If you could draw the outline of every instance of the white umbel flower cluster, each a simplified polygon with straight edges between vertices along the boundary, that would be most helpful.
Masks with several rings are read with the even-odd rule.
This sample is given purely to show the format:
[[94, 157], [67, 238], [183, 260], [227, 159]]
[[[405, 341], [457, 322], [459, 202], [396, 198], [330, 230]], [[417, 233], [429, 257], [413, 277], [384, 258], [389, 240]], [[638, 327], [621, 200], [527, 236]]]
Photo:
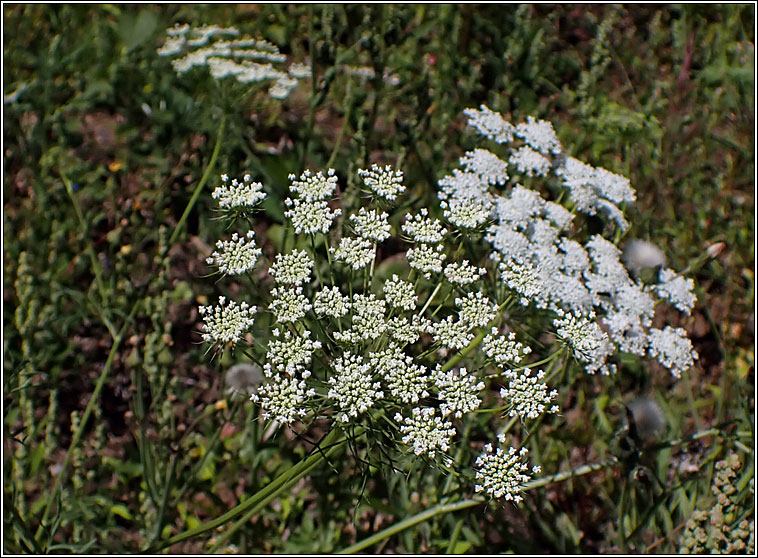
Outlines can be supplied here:
[[460, 158], [460, 163], [466, 170], [466, 172], [477, 174], [483, 182], [493, 186], [498, 185], [502, 186], [506, 184], [508, 179], [508, 164], [495, 155], [488, 151], [483, 149], [476, 149], [466, 153], [464, 157]]
[[280, 287], [274, 288], [271, 292], [273, 299], [269, 306], [269, 311], [273, 313], [277, 321], [281, 323], [295, 322], [303, 318], [312, 307], [311, 303], [303, 294], [303, 288], [299, 286], [294, 289], [290, 288]]
[[691, 368], [694, 364], [694, 359], [698, 358], [697, 352], [693, 348], [691, 343], [684, 329], [667, 326], [662, 330], [654, 328], [649, 331], [650, 341], [649, 353], [651, 357], [655, 358], [677, 378], [681, 377], [681, 374]]
[[461, 418], [464, 414], [477, 409], [480, 405], [481, 401], [478, 395], [485, 387], [484, 381], [477, 381], [476, 377], [468, 373], [466, 368], [454, 369], [443, 373], [439, 365], [434, 372], [433, 381], [438, 390], [438, 397], [441, 402], [440, 410], [443, 417], [452, 414], [457, 418]]
[[294, 192], [298, 193], [300, 198], [306, 202], [323, 201], [331, 198], [336, 190], [338, 180], [333, 169], [329, 169], [326, 177], [319, 171], [315, 175], [307, 168], [298, 179], [296, 175], [290, 174], [288, 177], [291, 182], [290, 189]]
[[613, 348], [607, 335], [594, 320], [594, 312], [585, 317], [578, 313], [570, 313], [557, 309], [556, 313], [560, 316], [554, 320], [557, 335], [571, 347], [574, 356], [579, 360], [586, 363], [585, 370], [593, 375], [598, 370], [605, 374], [615, 373], [615, 366], [606, 363], [607, 358], [614, 352]]
[[415, 248], [409, 249], [406, 255], [409, 265], [423, 274], [430, 281], [432, 273], [441, 273], [442, 269], [443, 263], [447, 256], [444, 252], [443, 246], [439, 245], [435, 248], [425, 244], [421, 244]]
[[[523, 498], [520, 493], [524, 484], [531, 480], [528, 465], [521, 460], [528, 454], [528, 448], [523, 448], [519, 451], [512, 447], [505, 451], [501, 446], [496, 449], [489, 443], [484, 446], [484, 452], [478, 457], [475, 463], [476, 472], [475, 477], [479, 484], [475, 486], [475, 492], [485, 492], [495, 498], [500, 498], [517, 503], [521, 502]], [[500, 444], [505, 444], [505, 438], [502, 434], [497, 436]], [[536, 465], [531, 471], [537, 473], [541, 470]]]
[[512, 153], [509, 159], [509, 163], [514, 166], [523, 174], [529, 177], [538, 176], [542, 177], [547, 176], [551, 168], [551, 164], [548, 159], [536, 151], [527, 146], [523, 146]]
[[421, 334], [427, 332], [431, 322], [425, 318], [417, 315], [413, 315], [410, 320], [404, 316], [397, 316], [390, 319], [387, 323], [390, 334], [392, 339], [401, 345], [408, 345], [417, 342]]
[[523, 138], [526, 143], [534, 149], [545, 155], [549, 153], [556, 154], [561, 153], [562, 149], [559, 141], [551, 123], [543, 120], [537, 120], [533, 117], [529, 116], [526, 122], [518, 124], [516, 127], [515, 135]]
[[390, 237], [391, 227], [388, 221], [388, 216], [386, 212], [379, 213], [377, 210], [367, 210], [363, 207], [360, 207], [358, 214], [350, 215], [350, 219], [358, 236], [369, 241], [380, 243]]
[[429, 383], [428, 374], [426, 368], [413, 362], [412, 358], [404, 353], [397, 345], [391, 344], [388, 348], [370, 354], [370, 364], [373, 371], [383, 377], [392, 396], [405, 404], [416, 404], [420, 399], [429, 396], [427, 389]]
[[362, 357], [345, 352], [344, 355], [336, 360], [333, 365], [336, 374], [328, 379], [330, 388], [327, 396], [335, 401], [339, 410], [338, 419], [345, 423], [372, 407], [376, 401], [384, 397], [380, 382], [374, 382], [370, 372], [371, 368], [370, 364], [365, 362]]
[[413, 407], [411, 417], [403, 417], [399, 412], [395, 416], [395, 421], [400, 424], [400, 431], [404, 435], [402, 439], [404, 443], [412, 447], [415, 455], [420, 455], [424, 454], [433, 459], [438, 451], [446, 452], [449, 448], [452, 438], [456, 432], [451, 422], [444, 420], [444, 417], [437, 416], [435, 409], [426, 407], [422, 408]]
[[452, 224], [464, 230], [468, 229], [470, 230], [477, 229], [490, 219], [491, 209], [491, 203], [484, 200], [473, 198], [452, 198], [450, 199], [441, 201], [440, 205], [443, 210], [443, 216]]
[[427, 208], [421, 208], [418, 213], [407, 219], [402, 226], [402, 230], [416, 243], [433, 244], [437, 244], [441, 242], [447, 233], [447, 231], [439, 220], [429, 218]]
[[274, 338], [269, 342], [266, 358], [272, 369], [290, 376], [300, 373], [305, 378], [311, 375], [306, 370], [310, 364], [313, 352], [322, 348], [322, 343], [317, 340], [310, 340], [310, 331], [305, 331], [302, 336], [294, 334], [290, 331], [285, 331], [283, 337], [276, 327], [272, 332]]
[[255, 306], [251, 306], [244, 302], [238, 305], [235, 301], [229, 301], [223, 296], [219, 298], [217, 306], [200, 306], [198, 310], [203, 317], [204, 322], [202, 339], [207, 342], [224, 344], [229, 343], [237, 343], [245, 332], [249, 330], [253, 324], [255, 314], [257, 310]]
[[367, 266], [374, 260], [376, 252], [376, 246], [370, 241], [363, 238], [357, 238], [343, 237], [338, 247], [332, 247], [331, 250], [336, 260], [344, 262], [354, 270], [358, 270]]
[[384, 291], [385, 299], [391, 307], [402, 310], [407, 310], [411, 311], [415, 309], [417, 304], [417, 297], [413, 283], [402, 280], [394, 273], [392, 278], [385, 281], [384, 286]]
[[305, 250], [300, 251], [296, 250], [287, 254], [277, 254], [274, 263], [269, 270], [270, 275], [274, 278], [277, 284], [284, 285], [293, 285], [298, 286], [309, 282], [311, 273], [314, 263]]
[[657, 286], [657, 292], [660, 297], [667, 300], [678, 309], [688, 315], [689, 315], [697, 299], [693, 292], [694, 286], [694, 279], [682, 277], [670, 269], [661, 269], [659, 276], [660, 283]]
[[459, 317], [461, 321], [466, 323], [471, 328], [479, 328], [487, 326], [495, 317], [497, 313], [496, 308], [490, 300], [480, 292], [469, 293], [463, 298], [456, 298], [455, 303], [459, 309]]
[[394, 171], [391, 166], [387, 165], [383, 168], [375, 164], [369, 169], [359, 169], [358, 174], [373, 193], [386, 200], [391, 201], [395, 201], [399, 195], [405, 191], [405, 187], [403, 184], [403, 175], [402, 171]]
[[285, 99], [297, 85], [299, 80], [310, 75], [304, 73], [302, 64], [293, 64], [288, 68], [278, 69], [286, 60], [286, 56], [282, 55], [277, 46], [264, 40], [258, 40], [248, 37], [240, 37], [240, 32], [234, 27], [223, 28], [215, 25], [206, 25], [199, 27], [178, 24], [166, 30], [167, 37], [164, 43], [157, 51], [158, 55], [172, 58], [171, 64], [177, 74], [181, 75], [196, 67], [206, 66], [215, 79], [232, 77], [241, 83], [268, 81], [272, 82], [268, 92], [272, 98]]
[[330, 230], [333, 221], [337, 216], [341, 215], [341, 209], [331, 210], [326, 201], [311, 201], [287, 198], [284, 204], [289, 208], [284, 214], [291, 222], [297, 234], [314, 234], [318, 232], [325, 234]]
[[340, 318], [344, 316], [350, 311], [351, 305], [349, 298], [343, 295], [337, 286], [323, 288], [314, 296], [313, 308], [316, 314], [330, 316], [334, 318]]
[[262, 252], [255, 243], [254, 239], [254, 231], [249, 231], [245, 236], [241, 237], [237, 233], [233, 233], [230, 240], [226, 241], [218, 241], [216, 245], [217, 249], [205, 260], [209, 264], [216, 264], [223, 274], [236, 275], [241, 274], [253, 268]]
[[242, 180], [232, 179], [230, 183], [228, 174], [222, 174], [221, 177], [222, 184], [214, 189], [212, 197], [218, 201], [219, 207], [223, 210], [235, 210], [242, 211], [249, 210], [253, 208], [266, 197], [262, 184], [258, 182], [253, 182], [250, 174], [245, 174]]
[[520, 295], [520, 303], [527, 307], [532, 301], [536, 301], [537, 307], [544, 306], [542, 295], [544, 292], [544, 285], [534, 267], [529, 263], [518, 264], [512, 261], [507, 263], [500, 263], [499, 267], [501, 279], [506, 286]]
[[[541, 370], [535, 375], [531, 376], [531, 369], [525, 368], [521, 374], [510, 371], [507, 375], [510, 379], [506, 388], [501, 388], [500, 395], [510, 408], [509, 416], [519, 416], [521, 420], [538, 418], [558, 395], [557, 390], [548, 391], [548, 387], [542, 380], [546, 374]], [[560, 408], [556, 405], [552, 405], [549, 410], [550, 413], [557, 413]]]
[[451, 315], [438, 322], [430, 323], [427, 328], [427, 332], [433, 336], [434, 341], [444, 347], [455, 350], [460, 350], [466, 347], [474, 338], [473, 334], [469, 333], [470, 327], [468, 323], [459, 319], [457, 320]]
[[475, 282], [487, 272], [484, 268], [479, 268], [471, 265], [467, 259], [459, 263], [456, 262], [446, 265], [443, 272], [448, 281], [461, 286], [465, 286]]
[[261, 416], [285, 424], [290, 424], [308, 414], [304, 403], [315, 395], [315, 390], [308, 387], [305, 381], [295, 376], [288, 376], [280, 374], [269, 374], [269, 381], [260, 386], [257, 393], [250, 396], [252, 400], [262, 405]]
[[469, 108], [464, 110], [464, 115], [468, 117], [468, 122], [469, 126], [475, 127], [483, 136], [500, 144], [512, 142], [516, 129], [498, 113], [494, 112], [484, 105], [481, 105], [480, 109]]
[[388, 324], [384, 316], [386, 308], [386, 304], [384, 300], [377, 299], [375, 295], [372, 293], [368, 295], [354, 295], [352, 303], [352, 325], [350, 329], [342, 332], [336, 331], [333, 334], [335, 339], [341, 342], [350, 343], [359, 343], [363, 341], [368, 341], [380, 338], [388, 330]]
[[491, 333], [484, 337], [482, 345], [483, 350], [487, 357], [493, 360], [496, 365], [503, 368], [509, 365], [517, 365], [531, 352], [531, 348], [517, 341], [515, 333], [511, 332], [506, 336], [500, 335], [497, 328], [492, 328]]

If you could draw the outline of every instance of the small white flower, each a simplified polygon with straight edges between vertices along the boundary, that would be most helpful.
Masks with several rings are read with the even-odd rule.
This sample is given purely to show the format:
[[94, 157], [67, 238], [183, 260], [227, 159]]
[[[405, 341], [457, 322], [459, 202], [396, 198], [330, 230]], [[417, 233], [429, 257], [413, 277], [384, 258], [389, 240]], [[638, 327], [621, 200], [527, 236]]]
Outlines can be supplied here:
[[306, 283], [310, 280], [310, 276], [314, 263], [305, 250], [301, 251], [295, 250], [287, 254], [278, 254], [276, 255], [274, 264], [270, 267], [269, 272], [275, 279], [276, 283], [282, 285], [299, 285]]
[[466, 153], [465, 157], [460, 158], [460, 164], [466, 168], [466, 171], [477, 174], [484, 183], [491, 185], [505, 185], [509, 179], [507, 171], [508, 164], [489, 151], [484, 149], [476, 149]]
[[358, 169], [358, 175], [363, 178], [364, 183], [375, 193], [386, 200], [394, 201], [398, 195], [405, 191], [405, 187], [402, 183], [403, 179], [403, 175], [402, 171], [394, 171], [390, 165], [385, 166], [383, 169], [374, 163], [370, 170], [362, 169]]
[[469, 332], [469, 324], [460, 320], [453, 322], [453, 316], [447, 316], [447, 318], [435, 323], [430, 323], [427, 330], [433, 337], [434, 341], [445, 347], [456, 350], [464, 349], [473, 339], [474, 335]]
[[275, 99], [285, 99], [298, 84], [297, 80], [289, 76], [280, 76], [269, 89], [268, 92], [271, 97]]
[[523, 146], [512, 153], [509, 159], [509, 163], [514, 166], [522, 173], [529, 177], [538, 176], [542, 177], [547, 176], [551, 168], [551, 164], [549, 160], [539, 153], [527, 146]]
[[689, 315], [697, 299], [693, 292], [694, 286], [694, 281], [690, 278], [686, 278], [679, 275], [671, 269], [662, 269], [659, 274], [659, 279], [660, 283], [657, 286], [657, 292], [660, 297], [666, 299], [678, 309], [683, 312]]
[[269, 310], [275, 315], [277, 321], [281, 323], [292, 322], [302, 319], [312, 307], [308, 299], [302, 294], [303, 288], [299, 286], [294, 289], [281, 287], [275, 288], [271, 291], [273, 299], [269, 306]]
[[505, 263], [500, 263], [499, 267], [503, 283], [509, 288], [521, 295], [520, 304], [524, 306], [528, 306], [532, 300], [539, 299], [544, 295], [543, 284], [536, 270], [532, 265], [527, 263], [519, 264], [512, 261]]
[[543, 120], [536, 120], [533, 116], [528, 116], [527, 122], [518, 124], [516, 127], [515, 135], [523, 138], [526, 143], [534, 149], [545, 155], [549, 153], [558, 154], [562, 149], [559, 141], [551, 123]]
[[607, 335], [594, 320], [595, 314], [592, 312], [585, 316], [577, 312], [572, 313], [557, 309], [555, 310], [559, 317], [553, 321], [557, 335], [567, 343], [572, 350], [575, 357], [586, 364], [585, 370], [591, 374], [599, 370], [605, 374], [609, 373], [613, 370], [606, 366], [606, 359], [614, 353], [614, 348]]
[[213, 199], [218, 200], [219, 206], [223, 209], [229, 210], [236, 209], [249, 209], [255, 206], [267, 196], [262, 190], [263, 187], [261, 183], [252, 181], [248, 173], [241, 182], [233, 178], [230, 184], [228, 174], [221, 175], [222, 185], [215, 188], [212, 194]]
[[414, 363], [412, 358], [404, 354], [397, 345], [391, 344], [388, 348], [378, 352], [370, 353], [369, 358], [370, 364], [373, 371], [383, 377], [392, 396], [406, 404], [418, 402], [420, 398], [429, 396], [427, 389], [428, 385], [428, 374], [426, 368]]
[[694, 364], [694, 360], [698, 358], [698, 354], [693, 348], [685, 330], [681, 328], [673, 328], [667, 325], [663, 330], [652, 328], [648, 331], [650, 341], [649, 350], [650, 356], [657, 359], [664, 367], [668, 368], [673, 376], [680, 378], [682, 373], [690, 369]]
[[468, 324], [469, 328], [483, 327], [487, 326], [496, 316], [496, 308], [489, 299], [480, 292], [468, 293], [465, 298], [456, 298], [455, 302], [459, 309], [459, 319]]
[[342, 214], [340, 209], [331, 210], [326, 201], [315, 201], [311, 202], [298, 199], [287, 198], [284, 203], [289, 209], [284, 213], [286, 217], [290, 219], [297, 234], [305, 233], [312, 234], [319, 232], [326, 234], [331, 227], [333, 219]]
[[336, 318], [340, 318], [347, 314], [350, 310], [351, 305], [348, 297], [341, 294], [338, 287], [334, 286], [330, 288], [325, 287], [315, 295], [313, 303], [314, 311], [319, 315], [327, 315]]
[[478, 228], [487, 222], [490, 218], [492, 205], [489, 201], [476, 198], [450, 198], [452, 199], [440, 201], [440, 205], [443, 210], [443, 216], [452, 224], [461, 229], [473, 230]]
[[404, 443], [412, 447], [415, 455], [425, 454], [431, 458], [435, 457], [437, 451], [445, 452], [449, 449], [451, 441], [456, 432], [451, 423], [436, 415], [435, 408], [419, 408], [412, 408], [412, 417], [404, 417], [399, 413], [395, 414], [395, 419], [400, 425], [400, 431], [404, 435], [402, 439]]
[[521, 362], [525, 356], [531, 353], [531, 348], [515, 340], [516, 337], [514, 332], [510, 332], [508, 336], [500, 335], [497, 328], [492, 328], [491, 332], [483, 339], [482, 346], [484, 353], [500, 367], [504, 367], [508, 364], [517, 364]]
[[447, 232], [440, 221], [436, 219], [429, 219], [427, 208], [421, 208], [419, 213], [407, 218], [401, 229], [412, 238], [414, 242], [418, 243], [435, 244], [442, 241]]
[[468, 374], [466, 368], [442, 372], [439, 364], [434, 372], [433, 381], [438, 390], [438, 397], [441, 401], [440, 410], [443, 417], [452, 414], [459, 419], [465, 414], [478, 408], [482, 402], [477, 395], [485, 386], [484, 382], [478, 381], [475, 376]]
[[[524, 499], [520, 494], [523, 485], [531, 480], [531, 476], [528, 472], [529, 466], [520, 460], [528, 454], [527, 448], [522, 448], [519, 452], [511, 446], [506, 452], [500, 446], [496, 450], [489, 443], [484, 446], [484, 451], [475, 461], [476, 472], [475, 478], [480, 483], [475, 486], [475, 492], [485, 492], [495, 498], [501, 498], [518, 503]], [[505, 442], [504, 436], [499, 434], [498, 438], [501, 444]]]
[[442, 265], [447, 256], [443, 252], [443, 245], [438, 245], [436, 249], [426, 244], [422, 244], [414, 248], [408, 250], [406, 256], [410, 266], [415, 269], [421, 272], [430, 281], [432, 273], [442, 273]]
[[205, 260], [207, 263], [217, 265], [222, 273], [233, 275], [241, 274], [253, 268], [262, 252], [256, 245], [254, 241], [254, 231], [249, 231], [245, 236], [240, 238], [236, 232], [232, 234], [231, 240], [225, 241], [218, 241], [216, 245], [218, 250], [213, 252], [211, 256]]
[[320, 341], [310, 339], [310, 332], [306, 330], [302, 336], [293, 335], [291, 331], [285, 331], [283, 338], [278, 329], [273, 329], [274, 338], [269, 343], [266, 357], [269, 364], [277, 371], [291, 376], [303, 371], [310, 365], [313, 351], [320, 349], [322, 345]]
[[358, 270], [368, 265], [374, 260], [376, 253], [376, 245], [369, 241], [363, 238], [353, 238], [343, 237], [340, 242], [337, 248], [330, 248], [336, 260], [342, 261], [351, 266], [354, 270]]
[[385, 281], [384, 288], [385, 300], [393, 307], [399, 309], [412, 311], [416, 308], [417, 300], [415, 289], [413, 284], [401, 279], [394, 273], [392, 278]]
[[367, 210], [362, 206], [357, 215], [353, 214], [350, 218], [359, 237], [373, 242], [380, 243], [389, 238], [391, 229], [388, 220], [388, 216], [386, 212], [379, 213], [375, 210]]
[[451, 282], [463, 286], [468, 285], [478, 280], [478, 279], [487, 272], [484, 268], [478, 268], [470, 265], [468, 260], [465, 260], [460, 263], [455, 262], [447, 265], [444, 269], [444, 276]]
[[384, 318], [386, 307], [385, 301], [377, 299], [372, 292], [368, 295], [355, 295], [353, 298], [353, 313], [352, 328], [362, 340], [378, 339], [387, 329], [387, 324]]
[[364, 362], [362, 357], [345, 352], [344, 355], [336, 360], [333, 365], [336, 374], [327, 379], [330, 386], [328, 397], [335, 400], [340, 410], [337, 416], [342, 423], [350, 422], [350, 417], [356, 417], [374, 405], [376, 401], [382, 399], [384, 395], [380, 389], [380, 382], [373, 382], [369, 364]]
[[204, 332], [202, 336], [206, 342], [217, 342], [222, 344], [238, 342], [243, 334], [250, 329], [253, 323], [256, 306], [250, 306], [245, 302], [238, 304], [232, 300], [227, 303], [226, 297], [219, 297], [218, 305], [214, 307], [208, 306], [200, 306], [198, 310], [203, 317], [204, 323], [203, 328]]
[[300, 199], [309, 202], [326, 200], [330, 198], [336, 189], [338, 179], [335, 175], [334, 169], [328, 169], [326, 178], [320, 171], [314, 176], [310, 170], [305, 170], [298, 180], [295, 174], [290, 174], [288, 178], [291, 182], [290, 190], [299, 194]]
[[285, 375], [275, 374], [269, 374], [269, 381], [259, 387], [258, 393], [252, 395], [251, 399], [261, 405], [263, 418], [274, 420], [284, 424], [289, 424], [305, 416], [307, 412], [303, 405], [307, 399], [315, 395], [315, 390], [307, 388], [305, 381], [294, 376], [290, 377]]
[[[500, 390], [501, 397], [510, 407], [509, 416], [519, 416], [522, 421], [528, 418], [535, 419], [539, 417], [558, 395], [556, 390], [549, 392], [546, 384], [541, 381], [544, 377], [544, 372], [540, 370], [535, 376], [531, 376], [531, 370], [527, 367], [520, 375], [509, 371], [506, 375], [510, 379], [507, 387]], [[558, 406], [552, 405], [548, 412], [558, 412]]]
[[289, 74], [298, 79], [302, 79], [311, 77], [312, 70], [310, 65], [302, 63], [294, 63], [289, 66], [288, 70]]
[[417, 315], [413, 315], [410, 323], [406, 317], [398, 316], [390, 319], [387, 324], [392, 338], [394, 340], [402, 345], [413, 344], [419, 339], [421, 333], [427, 331], [431, 323], [430, 321]]
[[501, 144], [510, 142], [513, 138], [515, 130], [512, 124], [504, 120], [500, 114], [493, 111], [484, 105], [481, 105], [480, 110], [469, 108], [463, 111], [468, 119], [468, 125], [475, 128], [485, 137]]

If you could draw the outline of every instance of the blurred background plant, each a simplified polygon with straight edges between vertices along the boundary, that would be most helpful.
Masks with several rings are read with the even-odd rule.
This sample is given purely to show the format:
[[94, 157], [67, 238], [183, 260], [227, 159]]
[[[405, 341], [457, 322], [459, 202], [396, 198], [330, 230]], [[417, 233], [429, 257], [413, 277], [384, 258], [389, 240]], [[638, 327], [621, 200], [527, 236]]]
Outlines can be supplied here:
[[[689, 270], [699, 299], [690, 316], [662, 312], [655, 321], [686, 328], [701, 358], [681, 380], [631, 360], [616, 378], [578, 377], [566, 399], [561, 424], [530, 439], [530, 452], [549, 474], [619, 457], [619, 465], [531, 489], [523, 506], [444, 508], [450, 481], [433, 469], [405, 476], [356, 467], [342, 450], [250, 519], [225, 544], [229, 552], [332, 552], [373, 536], [367, 550], [403, 552], [664, 552], [694, 548], [700, 512], [720, 505], [723, 526], [747, 545], [754, 511], [754, 7], [749, 5], [621, 6], [354, 5], [164, 6], [4, 5], [4, 542], [6, 552], [131, 552], [219, 517], [307, 454], [309, 441], [260, 430], [249, 401], [227, 395], [223, 374], [234, 362], [218, 360], [211, 369], [203, 358], [196, 307], [225, 293], [201, 275], [213, 242], [224, 235], [209, 195], [192, 196], [212, 160], [217, 168], [247, 170], [267, 188], [266, 212], [255, 238], [279, 242], [289, 173], [332, 166], [346, 178], [375, 162], [402, 167], [413, 203], [431, 206], [437, 183], [475, 143], [460, 112], [483, 103], [519, 122], [529, 113], [551, 121], [569, 154], [629, 177], [638, 194], [630, 235], [656, 244], [675, 270]], [[313, 73], [281, 101], [256, 90], [224, 97], [218, 82], [202, 71], [180, 76], [157, 51], [174, 23], [227, 25], [276, 45], [289, 63], [310, 64]], [[625, 405], [642, 395], [656, 402], [666, 426], [653, 440], [630, 436]], [[209, 532], [171, 547], [171, 551], [202, 552], [229, 526], [222, 522], [219, 535]], [[728, 503], [711, 488], [724, 485], [722, 460], [730, 465]], [[712, 530], [708, 549], [731, 549]]]

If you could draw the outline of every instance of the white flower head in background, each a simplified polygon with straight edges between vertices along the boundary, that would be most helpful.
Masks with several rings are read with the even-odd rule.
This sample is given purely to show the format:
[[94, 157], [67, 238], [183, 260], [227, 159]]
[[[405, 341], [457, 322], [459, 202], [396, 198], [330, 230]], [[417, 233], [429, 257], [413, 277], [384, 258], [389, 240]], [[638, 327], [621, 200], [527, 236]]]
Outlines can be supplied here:
[[625, 245], [623, 256], [624, 261], [629, 268], [636, 273], [644, 269], [660, 267], [665, 266], [666, 262], [665, 256], [662, 250], [652, 243], [644, 240], [631, 240]]
[[276, 45], [266, 41], [240, 35], [239, 30], [233, 27], [224, 28], [214, 25], [208, 25], [193, 27], [187, 24], [178, 24], [166, 30], [167, 38], [157, 52], [161, 56], [170, 57], [172, 66], [177, 74], [181, 75], [196, 67], [207, 67], [211, 75], [216, 79], [233, 78], [241, 83], [271, 82], [268, 92], [273, 99], [285, 99], [298, 84], [298, 80], [310, 76], [310, 72], [306, 73], [307, 66], [296, 63], [285, 67], [286, 56], [281, 53]]
[[250, 395], [256, 392], [257, 388], [265, 379], [261, 366], [254, 363], [239, 363], [229, 368], [225, 376], [225, 381], [227, 388], [230, 392], [238, 392]]

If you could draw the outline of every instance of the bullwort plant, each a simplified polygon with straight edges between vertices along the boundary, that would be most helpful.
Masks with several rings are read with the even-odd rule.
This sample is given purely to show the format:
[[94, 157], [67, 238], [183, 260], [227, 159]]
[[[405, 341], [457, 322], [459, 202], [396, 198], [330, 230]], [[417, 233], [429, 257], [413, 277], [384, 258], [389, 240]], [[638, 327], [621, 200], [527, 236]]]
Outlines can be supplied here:
[[[398, 210], [408, 189], [402, 170], [378, 163], [357, 171], [357, 180], [347, 181], [330, 168], [289, 175], [290, 195], [283, 201], [287, 232], [281, 249], [269, 257], [249, 228], [266, 190], [248, 176], [231, 180], [225, 173], [213, 194], [224, 217], [237, 231], [219, 242], [207, 261], [220, 275], [243, 282], [238, 301], [221, 296], [215, 304], [200, 307], [202, 336], [211, 355], [235, 349], [262, 370], [263, 380], [249, 395], [261, 410], [261, 420], [303, 434], [316, 424], [327, 426], [318, 449], [271, 486], [240, 505], [239, 514], [269, 500], [344, 442], [356, 449], [358, 439], [376, 437], [384, 440], [381, 456], [398, 469], [418, 462], [464, 479], [478, 495], [461, 505], [474, 505], [487, 499], [521, 503], [524, 490], [551, 481], [532, 478], [541, 472], [540, 464], [529, 464], [526, 438], [546, 417], [560, 413], [566, 370], [611, 376], [622, 373], [621, 353], [656, 360], [677, 379], [689, 370], [697, 356], [683, 329], [653, 326], [655, 306], [666, 303], [687, 314], [695, 302], [692, 281], [665, 267], [662, 258], [642, 258], [642, 265], [656, 264], [658, 280], [645, 283], [617, 245], [629, 226], [624, 209], [635, 200], [635, 192], [627, 178], [577, 160], [564, 151], [551, 123], [530, 117], [516, 126], [485, 106], [465, 111], [470, 128], [494, 144], [493, 152], [481, 147], [465, 154], [457, 168], [439, 180], [439, 205], [408, 213]], [[481, 452], [473, 462], [462, 463], [457, 447], [468, 442], [463, 425], [476, 414], [492, 417], [493, 439], [477, 446]], [[361, 191], [349, 196], [337, 196], [340, 179]], [[400, 246], [390, 273], [381, 257]], [[602, 220], [602, 231], [589, 232], [587, 216]], [[246, 287], [251, 298], [266, 302], [255, 306], [245, 300]]]

